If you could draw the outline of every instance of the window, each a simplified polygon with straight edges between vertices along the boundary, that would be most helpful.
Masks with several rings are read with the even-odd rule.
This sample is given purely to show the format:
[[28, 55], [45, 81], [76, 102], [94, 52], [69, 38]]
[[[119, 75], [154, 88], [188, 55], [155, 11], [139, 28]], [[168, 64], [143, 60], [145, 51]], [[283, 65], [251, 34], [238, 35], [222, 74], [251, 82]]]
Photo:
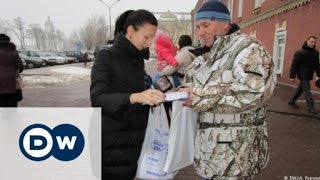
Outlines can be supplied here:
[[230, 12], [230, 16], [232, 20], [233, 18], [232, 19], [233, 15], [233, 0], [228, 0], [228, 8]]
[[274, 42], [274, 46], [273, 55], [274, 62], [276, 69], [277, 74], [282, 74], [283, 70], [284, 59], [285, 53], [286, 35], [286, 29], [279, 29], [275, 34]]
[[255, 8], [261, 7], [262, 1], [260, 0], [255, 0]]
[[239, 3], [238, 6], [238, 18], [241, 17], [242, 17], [243, 11], [243, 0], [239, 0], [238, 3]]

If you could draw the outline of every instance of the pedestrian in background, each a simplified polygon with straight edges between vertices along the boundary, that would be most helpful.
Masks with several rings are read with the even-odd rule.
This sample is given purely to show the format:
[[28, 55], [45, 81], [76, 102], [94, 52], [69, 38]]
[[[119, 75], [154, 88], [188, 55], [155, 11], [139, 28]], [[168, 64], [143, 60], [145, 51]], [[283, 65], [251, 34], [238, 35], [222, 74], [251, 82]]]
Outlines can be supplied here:
[[84, 66], [87, 66], [88, 58], [88, 53], [86, 52], [84, 52], [83, 57]]
[[177, 72], [180, 78], [183, 78], [185, 73], [186, 68], [190, 65], [192, 61], [195, 57], [196, 56], [189, 51], [194, 49], [194, 47], [192, 47], [192, 40], [190, 36], [188, 35], [181, 35], [179, 38], [178, 43], [178, 45], [177, 49], [178, 49], [177, 53], [175, 57], [178, 62], [178, 65], [176, 66], [169, 65], [165, 67], [164, 68], [159, 74], [161, 76], [169, 76], [176, 72]]
[[306, 100], [307, 108], [309, 113], [314, 114], [319, 114], [318, 110], [314, 108], [314, 103], [310, 87], [310, 82], [313, 78], [313, 76], [315, 71], [318, 78], [320, 77], [319, 54], [319, 53], [316, 49], [316, 44], [317, 38], [314, 36], [310, 36], [304, 43], [301, 49], [295, 52], [291, 66], [290, 73], [290, 81], [294, 83], [296, 75], [300, 81], [299, 85], [296, 90], [291, 100], [289, 101], [288, 105], [294, 108], [300, 108], [296, 103], [296, 101], [301, 95], [303, 93]]
[[22, 62], [20, 58], [16, 49], [16, 45], [11, 42], [10, 41], [10, 37], [9, 37], [5, 34], [0, 34], [0, 107], [17, 107], [17, 105], [18, 101], [22, 99], [22, 90], [17, 91], [16, 83], [17, 73], [21, 72], [23, 71], [23, 67]]
[[205, 47], [195, 52], [201, 52], [193, 61], [186, 71], [185, 79], [180, 90], [189, 92], [189, 99], [183, 103], [192, 108], [199, 113], [197, 123], [198, 123], [195, 140], [195, 154], [194, 165], [197, 173], [203, 179], [254, 179], [267, 164], [269, 158], [267, 129], [266, 118], [266, 107], [275, 87], [276, 75], [274, 71], [274, 65], [271, 57], [265, 48], [256, 40], [246, 35], [237, 33], [239, 26], [231, 22], [230, 12], [222, 1], [206, 1], [195, 14], [195, 20], [198, 36]]
[[121, 14], [117, 21], [120, 25], [122, 31], [117, 34], [115, 41], [111, 47], [100, 50], [92, 68], [90, 94], [92, 105], [94, 107], [102, 107], [102, 179], [133, 179], [136, 173], [137, 163], [141, 150], [144, 138], [148, 120], [148, 115], [150, 107], [158, 104], [164, 100], [164, 94], [157, 90], [151, 89], [145, 90], [144, 75], [145, 66], [144, 61], [145, 54], [144, 49], [151, 45], [157, 29], [157, 21], [154, 15], [148, 11], [144, 10], [137, 10], [129, 13], [125, 13]]

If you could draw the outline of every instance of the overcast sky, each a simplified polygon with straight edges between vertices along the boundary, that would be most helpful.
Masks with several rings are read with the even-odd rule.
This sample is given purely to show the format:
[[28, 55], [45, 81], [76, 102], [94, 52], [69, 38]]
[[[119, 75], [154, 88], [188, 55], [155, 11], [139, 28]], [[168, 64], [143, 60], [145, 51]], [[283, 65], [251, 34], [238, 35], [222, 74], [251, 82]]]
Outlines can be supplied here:
[[[32, 23], [40, 23], [42, 27], [48, 15], [57, 28], [69, 35], [74, 30], [84, 24], [89, 17], [93, 15], [105, 15], [108, 22], [109, 21], [108, 8], [103, 4], [97, 0], [5, 0], [1, 2], [0, 11], [0, 19], [5, 20], [11, 20], [19, 16], [29, 24]], [[119, 0], [111, 9], [112, 23], [116, 17], [126, 10], [131, 9], [146, 9], [152, 11], [167, 11], [190, 12], [195, 6], [198, 0]], [[105, 0], [103, 1], [110, 5], [118, 0]]]

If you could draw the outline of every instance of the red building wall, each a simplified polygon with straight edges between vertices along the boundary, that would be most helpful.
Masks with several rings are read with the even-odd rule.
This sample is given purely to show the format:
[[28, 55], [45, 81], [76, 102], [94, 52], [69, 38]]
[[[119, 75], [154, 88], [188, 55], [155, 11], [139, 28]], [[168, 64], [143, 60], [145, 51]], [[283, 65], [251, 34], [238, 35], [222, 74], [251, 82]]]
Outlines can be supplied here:
[[[296, 50], [300, 49], [302, 45], [309, 35], [315, 35], [318, 39], [318, 45], [317, 49], [319, 50], [320, 44], [320, 0], [311, 0], [307, 3], [293, 8], [274, 16], [268, 18], [251, 25], [247, 26], [241, 28], [241, 32], [248, 34], [251, 32], [256, 31], [256, 37], [266, 46], [272, 57], [273, 53], [275, 30], [275, 25], [278, 23], [287, 22], [286, 31], [287, 29], [284, 61], [282, 73], [278, 75], [278, 82], [289, 84], [296, 86], [299, 81], [293, 83], [289, 81], [290, 68], [293, 56]], [[242, 24], [268, 11], [274, 10], [279, 7], [293, 0], [265, 0], [262, 4], [258, 13], [254, 14], [254, 0], [243, 0], [243, 11], [241, 21], [238, 17], [238, 4], [239, 0], [233, 0], [233, 21], [241, 25]], [[203, 2], [203, 0], [199, 0], [195, 8], [195, 12]], [[320, 92], [320, 89], [312, 85], [312, 89]], [[227, 5], [229, 0], [222, 0]]]
[[[249, 34], [251, 30], [252, 31], [256, 30], [256, 36], [267, 48], [271, 55], [273, 54], [274, 39], [275, 31], [275, 24], [280, 23], [287, 20], [287, 28], [286, 43], [284, 61], [283, 67], [282, 74], [278, 75], [278, 81], [281, 82], [294, 85], [296, 86], [298, 82], [294, 83], [289, 82], [289, 78], [290, 68], [293, 56], [296, 50], [300, 49], [302, 45], [309, 35], [314, 35], [320, 40], [320, 1], [318, 0], [290, 10], [275, 16], [263, 21], [243, 28], [242, 32]], [[261, 10], [259, 14], [263, 12], [264, 5], [270, 6], [274, 4], [272, 3], [267, 4], [266, 2], [277, 2], [269, 0], [262, 4]], [[318, 91], [320, 90], [313, 86], [313, 90]], [[274, 3], [276, 5], [280, 5], [275, 3]], [[318, 45], [319, 46], [319, 40]]]
[[262, 4], [261, 8], [261, 12], [265, 12], [275, 8], [276, 7], [285, 3], [289, 1], [287, 0], [265, 0]]

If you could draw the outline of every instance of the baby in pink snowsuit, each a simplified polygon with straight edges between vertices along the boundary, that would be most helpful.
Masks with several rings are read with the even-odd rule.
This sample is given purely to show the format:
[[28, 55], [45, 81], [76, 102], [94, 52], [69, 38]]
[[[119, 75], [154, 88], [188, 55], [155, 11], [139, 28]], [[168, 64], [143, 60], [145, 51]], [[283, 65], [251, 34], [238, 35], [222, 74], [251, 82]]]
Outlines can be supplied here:
[[178, 65], [178, 62], [175, 57], [176, 53], [176, 48], [174, 45], [170, 36], [164, 32], [160, 30], [157, 30], [155, 38], [155, 51], [157, 55], [157, 71], [160, 72], [164, 69], [163, 68], [170, 64], [170, 65], [174, 66], [174, 67]]

